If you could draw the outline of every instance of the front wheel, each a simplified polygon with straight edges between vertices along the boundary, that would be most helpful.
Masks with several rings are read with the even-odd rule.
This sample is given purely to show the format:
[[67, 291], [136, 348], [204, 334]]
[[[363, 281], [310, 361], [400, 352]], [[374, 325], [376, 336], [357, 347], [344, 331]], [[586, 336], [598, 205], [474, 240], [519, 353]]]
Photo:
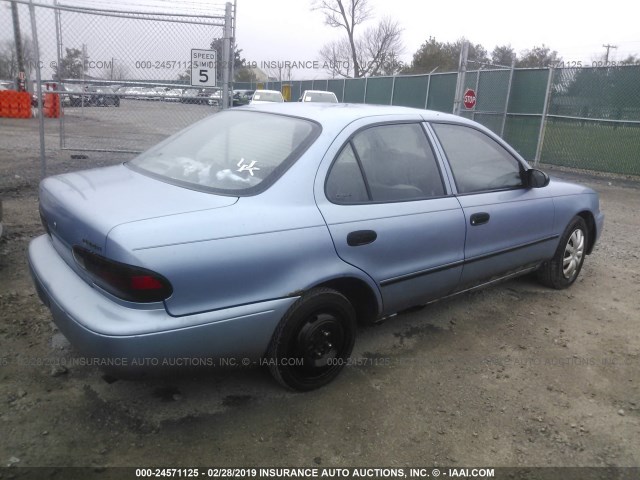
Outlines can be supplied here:
[[276, 380], [283, 385], [294, 390], [305, 391], [316, 389], [332, 381], [340, 372], [347, 362], [355, 341], [356, 329], [355, 311], [348, 299], [334, 289], [318, 288], [309, 291], [296, 301], [282, 319], [273, 336], [267, 356], [270, 371]]
[[545, 285], [557, 289], [563, 289], [568, 287], [574, 283], [578, 276], [583, 265], [588, 243], [588, 232], [586, 224], [583, 218], [576, 216], [572, 220], [567, 227], [561, 238], [557, 249], [553, 258], [543, 264], [538, 273], [538, 279]]

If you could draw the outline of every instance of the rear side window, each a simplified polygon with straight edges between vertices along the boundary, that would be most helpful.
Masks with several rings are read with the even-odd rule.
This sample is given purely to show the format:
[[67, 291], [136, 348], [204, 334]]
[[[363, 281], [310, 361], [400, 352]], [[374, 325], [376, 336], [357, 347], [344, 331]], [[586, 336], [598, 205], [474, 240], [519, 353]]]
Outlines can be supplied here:
[[[340, 154], [329, 175], [327, 186], [327, 197], [337, 203], [359, 203], [366, 201], [378, 203], [425, 199], [445, 195], [444, 187], [435, 157], [422, 128], [419, 124], [396, 124], [371, 127], [356, 134]], [[336, 194], [341, 189], [352, 193]]]
[[448, 124], [432, 124], [447, 157], [459, 193], [468, 193], [522, 187], [521, 165], [508, 151], [492, 138], [482, 132], [467, 126]]
[[361, 203], [369, 201], [369, 197], [359, 164], [354, 153], [351, 142], [349, 142], [343, 149], [339, 155], [332, 168], [326, 186], [326, 193], [329, 200], [335, 203]]

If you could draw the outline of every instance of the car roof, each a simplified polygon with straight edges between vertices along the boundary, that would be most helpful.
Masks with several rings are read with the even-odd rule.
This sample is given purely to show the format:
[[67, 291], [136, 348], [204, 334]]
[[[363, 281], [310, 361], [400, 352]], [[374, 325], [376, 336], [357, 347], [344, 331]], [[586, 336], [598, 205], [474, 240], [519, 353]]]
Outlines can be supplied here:
[[436, 111], [397, 106], [340, 103], [300, 102], [278, 103], [254, 105], [239, 107], [237, 109], [269, 112], [277, 114], [296, 116], [309, 119], [324, 125], [335, 125], [339, 123], [345, 125], [362, 118], [381, 116], [414, 115], [419, 115], [426, 121], [449, 121], [475, 125], [475, 123], [462, 117]]
[[257, 89], [259, 90], [255, 90], [255, 92], [261, 92], [276, 93], [281, 94], [281, 92], [277, 90], [273, 90]]
[[321, 90], [306, 90], [302, 93], [327, 93], [335, 95], [335, 93], [331, 91]]

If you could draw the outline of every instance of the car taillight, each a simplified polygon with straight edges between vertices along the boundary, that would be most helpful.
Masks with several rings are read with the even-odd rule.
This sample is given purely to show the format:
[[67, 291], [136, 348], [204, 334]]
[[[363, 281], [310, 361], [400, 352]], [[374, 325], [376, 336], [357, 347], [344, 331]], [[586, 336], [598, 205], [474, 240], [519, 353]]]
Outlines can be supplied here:
[[91, 277], [94, 283], [113, 295], [124, 300], [132, 302], [157, 302], [165, 300], [174, 292], [168, 280], [159, 274], [150, 270], [114, 261], [92, 252], [82, 247], [74, 246], [73, 253], [76, 261]]

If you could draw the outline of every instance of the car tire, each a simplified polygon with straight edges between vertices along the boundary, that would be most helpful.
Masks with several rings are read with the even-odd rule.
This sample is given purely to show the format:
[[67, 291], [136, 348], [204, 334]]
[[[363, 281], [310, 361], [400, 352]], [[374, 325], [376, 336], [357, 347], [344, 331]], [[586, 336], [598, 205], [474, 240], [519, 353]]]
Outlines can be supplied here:
[[267, 355], [270, 372], [279, 383], [288, 388], [299, 391], [310, 391], [326, 385], [336, 377], [347, 363], [355, 342], [356, 330], [356, 318], [354, 308], [346, 297], [334, 290], [325, 288], [317, 288], [306, 293], [292, 305], [279, 324], [274, 333]]
[[546, 286], [557, 289], [565, 289], [572, 285], [578, 277], [584, 262], [588, 243], [588, 230], [585, 222], [583, 218], [575, 216], [565, 230], [561, 238], [558, 246], [553, 258], [542, 265], [537, 273], [539, 281]]

